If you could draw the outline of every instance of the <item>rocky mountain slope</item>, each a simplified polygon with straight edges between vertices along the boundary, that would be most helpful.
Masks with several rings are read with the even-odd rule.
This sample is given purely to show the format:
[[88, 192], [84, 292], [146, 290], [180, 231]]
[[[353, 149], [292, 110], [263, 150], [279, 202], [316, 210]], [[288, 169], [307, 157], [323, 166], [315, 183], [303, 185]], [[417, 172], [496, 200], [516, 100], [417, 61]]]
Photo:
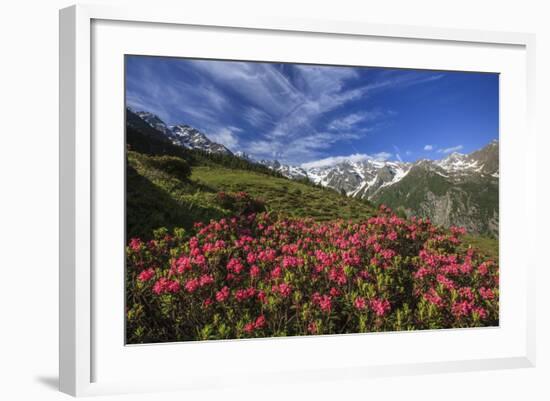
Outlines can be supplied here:
[[384, 203], [392, 207], [401, 209], [408, 215], [415, 215], [421, 217], [427, 217], [437, 224], [446, 226], [456, 225], [465, 227], [469, 232], [487, 234], [498, 238], [499, 218], [499, 194], [498, 141], [493, 141], [482, 149], [467, 155], [453, 154], [442, 160], [438, 161], [423, 160], [415, 163], [410, 167], [407, 175], [393, 185], [384, 187], [374, 193], [369, 199], [376, 203]]
[[172, 143], [190, 149], [199, 149], [210, 153], [231, 154], [233, 153], [224, 146], [210, 140], [205, 134], [194, 128], [184, 124], [180, 124], [172, 126], [168, 126], [156, 115], [148, 112], [138, 111], [134, 114], [136, 114], [152, 127], [163, 133], [170, 139]]

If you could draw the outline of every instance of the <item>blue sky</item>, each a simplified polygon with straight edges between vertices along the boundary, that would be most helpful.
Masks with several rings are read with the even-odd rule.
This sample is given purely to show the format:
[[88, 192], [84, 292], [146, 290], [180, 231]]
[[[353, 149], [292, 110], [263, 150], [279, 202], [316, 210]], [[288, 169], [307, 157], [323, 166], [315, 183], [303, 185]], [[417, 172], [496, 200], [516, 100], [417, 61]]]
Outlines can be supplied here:
[[242, 151], [257, 159], [277, 159], [283, 162], [309, 166], [328, 165], [344, 159], [370, 158], [413, 161], [423, 158], [439, 159], [454, 151], [468, 153], [484, 146], [493, 139], [498, 139], [498, 74], [449, 72], [382, 68], [350, 67], [206, 60], [139, 56], [126, 56], [126, 104], [136, 110], [153, 112], [169, 125], [188, 124], [202, 131], [211, 139], [226, 146], [233, 151]]

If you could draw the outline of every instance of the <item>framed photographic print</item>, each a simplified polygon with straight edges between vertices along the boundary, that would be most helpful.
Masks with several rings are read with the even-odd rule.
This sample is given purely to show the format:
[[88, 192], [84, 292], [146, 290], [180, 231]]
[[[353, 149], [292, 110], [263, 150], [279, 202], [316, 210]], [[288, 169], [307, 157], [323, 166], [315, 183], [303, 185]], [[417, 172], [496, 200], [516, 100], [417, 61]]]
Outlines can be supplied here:
[[251, 378], [260, 383], [345, 377], [364, 378], [380, 375], [533, 366], [534, 360], [532, 246], [523, 233], [532, 228], [535, 211], [529, 201], [534, 195], [534, 135], [531, 130], [534, 42], [531, 35], [316, 21], [266, 19], [218, 20], [202, 16], [79, 5], [60, 11], [61, 113], [60, 388], [73, 395], [241, 385]]

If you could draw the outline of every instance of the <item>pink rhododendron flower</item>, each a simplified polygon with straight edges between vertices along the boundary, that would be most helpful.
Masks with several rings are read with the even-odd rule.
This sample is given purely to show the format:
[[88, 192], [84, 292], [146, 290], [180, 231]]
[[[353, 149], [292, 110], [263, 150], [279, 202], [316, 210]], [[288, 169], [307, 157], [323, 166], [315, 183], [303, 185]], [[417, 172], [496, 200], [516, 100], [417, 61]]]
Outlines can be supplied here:
[[472, 264], [468, 261], [467, 261], [460, 265], [460, 271], [464, 274], [469, 274], [473, 269], [473, 268]]
[[255, 253], [251, 252], [249, 252], [247, 256], [247, 261], [250, 265], [251, 264], [255, 263], [257, 258]]
[[301, 266], [303, 263], [303, 261], [299, 258], [292, 256], [285, 256], [283, 257], [283, 261], [282, 263], [284, 268], [289, 268]]
[[224, 286], [221, 290], [217, 292], [215, 296], [216, 300], [216, 301], [221, 302], [225, 301], [228, 297], [230, 292], [229, 288], [226, 286]]
[[256, 278], [259, 277], [260, 273], [260, 268], [256, 265], [252, 265], [250, 269], [250, 275], [252, 278]]
[[364, 298], [362, 297], [357, 297], [354, 302], [354, 305], [356, 309], [361, 310], [365, 309], [366, 305], [366, 302]]
[[154, 284], [153, 288], [153, 292], [158, 295], [169, 292], [172, 293], [178, 292], [180, 288], [180, 285], [178, 281], [174, 280], [170, 280], [164, 277], [162, 277]]
[[332, 299], [330, 295], [322, 295], [318, 293], [314, 293], [312, 297], [312, 300], [314, 304], [319, 306], [321, 310], [326, 312], [330, 312], [332, 308]]
[[132, 251], [136, 252], [140, 250], [142, 245], [142, 241], [138, 238], [132, 238], [129, 243], [129, 246]]
[[455, 302], [452, 306], [452, 312], [457, 318], [469, 315], [472, 309], [472, 305], [470, 302], [466, 301], [462, 301], [458, 302]]
[[282, 270], [280, 266], [276, 266], [271, 272], [271, 277], [277, 279], [275, 278], [280, 278], [282, 274]]
[[199, 280], [194, 278], [187, 281], [184, 286], [185, 290], [189, 292], [189, 293], [193, 293], [200, 285], [200, 284]]
[[346, 283], [347, 282], [347, 278], [344, 271], [341, 267], [337, 268], [335, 267], [330, 270], [328, 275], [329, 279], [330, 280], [335, 282], [340, 285], [342, 285]]
[[178, 281], [172, 280], [173, 281], [169, 281], [166, 288], [167, 292], [175, 293], [179, 291], [180, 289], [180, 284]]
[[477, 271], [478, 271], [479, 274], [483, 276], [487, 274], [488, 272], [488, 267], [487, 263], [481, 263], [478, 267]]
[[244, 268], [244, 267], [240, 260], [235, 258], [233, 258], [228, 262], [227, 266], [227, 270], [235, 274], [239, 274]]
[[204, 255], [200, 254], [193, 258], [193, 262], [197, 265], [203, 267], [206, 265], [206, 259]]
[[332, 308], [332, 299], [330, 295], [323, 295], [320, 300], [319, 303], [320, 309], [326, 312], [330, 312]]
[[148, 281], [155, 276], [155, 271], [153, 268], [149, 268], [149, 269], [142, 271], [138, 276], [138, 280], [142, 282], [144, 282]]
[[203, 274], [199, 279], [199, 283], [201, 287], [214, 283], [214, 278], [212, 275], [208, 274]]
[[249, 333], [253, 332], [255, 328], [254, 323], [250, 322], [246, 324], [245, 323], [244, 330], [245, 332]]
[[256, 320], [254, 324], [255, 329], [260, 329], [264, 327], [266, 323], [266, 319], [264, 315], [260, 315]]
[[435, 306], [440, 307], [444, 306], [444, 302], [441, 296], [436, 292], [434, 288], [431, 288], [429, 291], [424, 294], [424, 299], [425, 299], [432, 304], [437, 305]]
[[152, 290], [155, 294], [159, 295], [165, 291], [166, 285], [165, 283], [167, 279], [163, 277], [160, 278], [160, 279], [156, 281], [154, 285]]
[[275, 293], [277, 293], [284, 297], [288, 297], [290, 295], [291, 291], [291, 286], [286, 283], [281, 283], [281, 284], [273, 286], [272, 288], [272, 292]]
[[430, 272], [431, 271], [424, 267], [422, 267], [416, 271], [414, 275], [415, 278], [417, 279], [421, 279], [428, 275]]
[[185, 256], [182, 256], [176, 260], [175, 264], [177, 272], [180, 274], [184, 273], [186, 271], [190, 271], [192, 268], [191, 260], [190, 258]]
[[472, 313], [477, 315], [480, 319], [484, 319], [487, 317], [487, 313], [485, 309], [481, 307], [473, 307], [472, 309]]
[[482, 287], [479, 290], [479, 292], [482, 298], [486, 300], [491, 300], [495, 298], [495, 295], [492, 290], [493, 289]]
[[370, 307], [377, 316], [384, 316], [390, 309], [390, 304], [388, 300], [382, 299], [373, 299], [371, 300], [370, 301]]
[[189, 245], [191, 250], [196, 249], [199, 247], [199, 242], [197, 238], [195, 237], [191, 237], [189, 241]]
[[464, 298], [469, 301], [473, 301], [474, 299], [474, 295], [472, 289], [469, 287], [463, 287], [458, 290], [459, 294], [462, 298]]
[[393, 258], [396, 254], [396, 252], [390, 249], [384, 249], [379, 252], [381, 256], [385, 259], [389, 259]]
[[455, 283], [450, 279], [441, 274], [438, 274], [436, 278], [438, 283], [442, 284], [444, 288], [449, 289], [454, 289], [455, 287]]
[[238, 289], [235, 293], [235, 298], [239, 301], [241, 301], [254, 297], [256, 293], [256, 291], [254, 288], [250, 287], [251, 288], [242, 289]]
[[261, 301], [259, 302], [265, 303], [267, 298], [266, 294], [263, 290], [259, 290], [257, 294], [257, 298]]

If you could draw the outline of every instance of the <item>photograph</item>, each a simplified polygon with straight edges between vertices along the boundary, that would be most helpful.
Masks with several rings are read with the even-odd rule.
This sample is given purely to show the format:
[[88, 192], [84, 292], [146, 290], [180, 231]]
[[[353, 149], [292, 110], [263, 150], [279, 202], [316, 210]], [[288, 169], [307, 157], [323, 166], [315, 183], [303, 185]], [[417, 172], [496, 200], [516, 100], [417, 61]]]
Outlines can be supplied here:
[[250, 60], [223, 60], [125, 54], [124, 63], [125, 127], [125, 276], [125, 341], [126, 345], [177, 342], [499, 327], [499, 73], [409, 69], [386, 66], [329, 65]]
[[411, 401], [550, 400], [550, 303], [548, 255], [550, 232], [550, 163], [546, 154], [550, 147], [550, 26], [546, 2], [471, 1], [452, 4], [434, 0], [356, 1], [281, 0], [276, 2], [151, 0], [47, 1], [3, 2], [1, 91], [4, 101], [2, 169], [2, 253], [0, 401], [66, 401], [70, 398], [103, 401], [245, 401], [393, 399]]

